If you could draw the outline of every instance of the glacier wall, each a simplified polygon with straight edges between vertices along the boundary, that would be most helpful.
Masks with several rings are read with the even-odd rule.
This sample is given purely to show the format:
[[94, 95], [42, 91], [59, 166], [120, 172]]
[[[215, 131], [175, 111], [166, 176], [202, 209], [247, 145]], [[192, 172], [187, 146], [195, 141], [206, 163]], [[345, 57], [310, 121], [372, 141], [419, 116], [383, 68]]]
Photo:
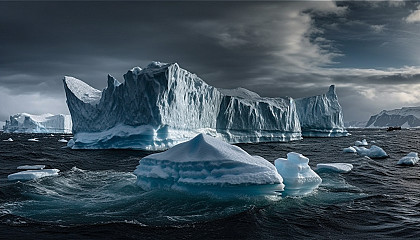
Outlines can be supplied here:
[[391, 126], [393, 127], [398, 126], [407, 128], [410, 127], [420, 127], [420, 107], [404, 107], [400, 109], [388, 110], [383, 110], [378, 114], [371, 116], [369, 120], [366, 125], [366, 127], [373, 128], [387, 127]]
[[345, 130], [341, 105], [339, 104], [334, 85], [331, 85], [327, 93], [321, 95], [304, 98], [296, 99], [296, 106], [299, 117], [302, 132], [302, 136], [307, 137], [332, 137], [347, 136], [348, 132]]
[[95, 148], [128, 148], [152, 150], [166, 149], [180, 143], [191, 139], [199, 133], [205, 133], [220, 137], [230, 143], [272, 141], [287, 141], [301, 139], [300, 124], [294, 99], [288, 98], [264, 98], [255, 93], [242, 88], [230, 90], [218, 89], [207, 84], [194, 74], [182, 69], [176, 63], [168, 64], [153, 62], [144, 69], [136, 67], [124, 74], [124, 83], [119, 83], [113, 76], [108, 76], [108, 87], [102, 91], [93, 88], [82, 81], [72, 77], [67, 77], [63, 79], [69, 109], [72, 117], [74, 138], [67, 145], [74, 149]]
[[62, 114], [56, 115], [50, 114], [34, 115], [26, 113], [20, 113], [9, 117], [11, 118], [6, 122], [3, 128], [4, 132], [9, 133], [71, 133], [72, 125], [71, 116]]

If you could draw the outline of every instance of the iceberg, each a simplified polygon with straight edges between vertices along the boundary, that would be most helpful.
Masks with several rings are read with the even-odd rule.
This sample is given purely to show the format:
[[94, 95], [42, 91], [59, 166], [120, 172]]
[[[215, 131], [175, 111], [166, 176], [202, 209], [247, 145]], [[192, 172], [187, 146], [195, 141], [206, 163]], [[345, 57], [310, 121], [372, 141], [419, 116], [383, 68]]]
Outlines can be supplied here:
[[410, 152], [409, 154], [399, 160], [397, 164], [400, 165], [408, 165], [412, 166], [416, 164], [419, 160], [418, 153], [416, 152]]
[[23, 166], [18, 166], [17, 169], [20, 170], [41, 170], [45, 168], [47, 166], [43, 165], [21, 165]]
[[366, 140], [366, 139], [361, 140], [363, 141], [355, 141], [355, 146], [368, 146], [368, 144]]
[[249, 195], [278, 195], [277, 191], [282, 191], [284, 187], [282, 178], [278, 173], [273, 165], [262, 157], [250, 155], [240, 148], [229, 144], [219, 139], [204, 134], [200, 134], [191, 140], [177, 145], [170, 149], [164, 152], [152, 154], [141, 159], [134, 173], [137, 177], [137, 185], [146, 191], [155, 189], [184, 191], [191, 193], [220, 193], [229, 194], [233, 193]]
[[353, 147], [357, 152], [358, 155], [363, 157], [376, 158], [385, 158], [389, 157], [385, 151], [381, 148], [375, 145], [372, 145], [370, 149], [368, 149], [364, 147], [359, 147], [355, 146]]
[[372, 128], [389, 127], [393, 127], [397, 126], [406, 128], [413, 127], [420, 127], [420, 107], [404, 107], [400, 109], [388, 110], [383, 110], [378, 114], [371, 116], [369, 120], [366, 125], [366, 127]]
[[12, 181], [21, 180], [31, 180], [45, 177], [52, 176], [58, 176], [58, 174], [60, 170], [56, 169], [42, 169], [38, 170], [28, 170], [15, 173], [8, 175], [8, 180]]
[[74, 138], [68, 142], [68, 146], [75, 149], [128, 148], [150, 150], [163, 150], [194, 138], [197, 134], [204, 133], [219, 137], [228, 143], [251, 142], [288, 141], [301, 139], [301, 130], [295, 102], [292, 98], [267, 98], [261, 97], [257, 94], [242, 88], [228, 90], [216, 88], [207, 84], [196, 75], [181, 68], [176, 63], [170, 64], [153, 62], [143, 69], [136, 67], [128, 71], [124, 76], [125, 81], [121, 83], [112, 76], [108, 76], [108, 86], [102, 91], [95, 89], [77, 78], [67, 76], [63, 79], [67, 102], [73, 123], [73, 129]]
[[293, 152], [287, 153], [287, 159], [282, 158], [278, 158], [275, 162], [275, 166], [279, 174], [282, 176], [286, 191], [291, 195], [304, 195], [310, 193], [320, 185], [323, 180], [312, 170], [308, 164], [309, 163], [309, 159], [301, 154]]
[[3, 128], [4, 132], [9, 133], [71, 133], [72, 124], [70, 115], [65, 115], [61, 114], [57, 115], [50, 114], [34, 115], [26, 113], [20, 113], [9, 117], [11, 118], [7, 121]]
[[304, 98], [296, 99], [296, 108], [299, 116], [302, 133], [302, 136], [307, 137], [335, 137], [348, 136], [349, 134], [344, 126], [342, 110], [341, 106], [338, 101], [338, 98], [335, 91], [335, 86], [331, 85], [327, 93], [321, 95]]
[[355, 148], [350, 146], [351, 147], [345, 148], [344, 147], [343, 152], [346, 153], [356, 153], [357, 152]]
[[5, 142], [11, 142], [15, 141], [11, 138], [6, 139], [8, 140], [2, 140]]
[[67, 140], [63, 138], [64, 139], [59, 139], [58, 142], [64, 143], [68, 143], [68, 140]]
[[350, 172], [353, 168], [353, 166], [352, 164], [344, 163], [319, 163], [321, 164], [317, 164], [317, 170], [322, 171], [329, 171], [341, 173], [346, 173]]
[[30, 142], [39, 142], [39, 139], [37, 138], [32, 138], [27, 140]]

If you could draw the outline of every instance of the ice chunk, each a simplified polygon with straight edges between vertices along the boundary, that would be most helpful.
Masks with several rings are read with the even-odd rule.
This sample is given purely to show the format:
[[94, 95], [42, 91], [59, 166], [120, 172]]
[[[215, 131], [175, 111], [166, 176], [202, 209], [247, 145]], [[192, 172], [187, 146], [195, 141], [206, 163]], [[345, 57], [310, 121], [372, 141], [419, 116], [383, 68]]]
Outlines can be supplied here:
[[355, 141], [355, 146], [368, 146], [368, 144], [366, 140], [366, 139], [361, 140], [363, 141]]
[[71, 133], [72, 123], [70, 115], [65, 115], [61, 114], [57, 115], [50, 114], [34, 115], [26, 113], [20, 113], [9, 117], [11, 119], [7, 121], [4, 127], [4, 131], [7, 133]]
[[28, 139], [28, 141], [33, 142], [37, 142], [40, 140], [37, 138], [30, 138], [32, 139]]
[[372, 145], [370, 149], [368, 149], [364, 147], [360, 147], [354, 146], [355, 150], [356, 150], [358, 155], [361, 156], [366, 156], [370, 158], [385, 158], [389, 157], [385, 151], [381, 148], [375, 145]]
[[65, 143], [69, 142], [67, 140], [63, 138], [64, 139], [59, 139], [58, 142]]
[[416, 152], [410, 152], [408, 155], [400, 159], [397, 164], [402, 165], [415, 165], [419, 160], [418, 153]]
[[344, 163], [319, 163], [321, 164], [317, 164], [317, 170], [338, 172], [339, 173], [347, 173], [351, 171], [353, 167], [353, 165], [352, 164]]
[[350, 135], [344, 127], [342, 109], [338, 101], [338, 98], [335, 91], [335, 86], [331, 85], [328, 92], [325, 94], [304, 98], [296, 99], [296, 107], [299, 117], [303, 136], [314, 137], [337, 137]]
[[219, 139], [203, 134], [199, 134], [190, 141], [177, 145], [167, 151], [150, 155], [141, 159], [134, 173], [137, 177], [137, 184], [145, 190], [160, 189], [168, 189], [186, 191], [194, 193], [208, 192], [239, 192], [243, 194], [277, 194], [274, 192], [283, 190], [283, 179], [277, 172], [275, 167], [266, 160], [258, 156], [251, 156], [239, 147], [226, 143]]
[[356, 153], [357, 152], [355, 148], [350, 146], [351, 147], [345, 148], [344, 147], [343, 152], [348, 153]]
[[21, 165], [23, 166], [18, 166], [17, 169], [20, 170], [40, 170], [45, 168], [45, 165]]
[[10, 181], [17, 180], [31, 180], [44, 177], [51, 176], [57, 176], [60, 170], [56, 169], [44, 169], [40, 170], [31, 170], [23, 171], [8, 175], [8, 180], [12, 180]]
[[11, 142], [15, 141], [11, 138], [6, 139], [8, 140], [3, 140], [3, 141], [7, 142]]
[[309, 159], [301, 154], [293, 152], [287, 153], [287, 159], [281, 158], [275, 160], [275, 166], [278, 172], [283, 178], [285, 186], [285, 191], [289, 191], [293, 195], [302, 195], [307, 194], [311, 192], [315, 189], [321, 184], [322, 180], [308, 165]]

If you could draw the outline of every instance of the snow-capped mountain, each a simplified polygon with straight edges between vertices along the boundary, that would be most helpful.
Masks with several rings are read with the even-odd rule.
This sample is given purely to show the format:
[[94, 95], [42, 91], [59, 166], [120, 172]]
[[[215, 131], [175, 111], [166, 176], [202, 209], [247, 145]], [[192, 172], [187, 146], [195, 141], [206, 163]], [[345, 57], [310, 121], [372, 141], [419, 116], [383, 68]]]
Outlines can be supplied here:
[[400, 109], [388, 110], [383, 110], [378, 114], [370, 117], [369, 121], [367, 122], [366, 127], [387, 127], [391, 126], [412, 127], [420, 127], [420, 107], [404, 107]]

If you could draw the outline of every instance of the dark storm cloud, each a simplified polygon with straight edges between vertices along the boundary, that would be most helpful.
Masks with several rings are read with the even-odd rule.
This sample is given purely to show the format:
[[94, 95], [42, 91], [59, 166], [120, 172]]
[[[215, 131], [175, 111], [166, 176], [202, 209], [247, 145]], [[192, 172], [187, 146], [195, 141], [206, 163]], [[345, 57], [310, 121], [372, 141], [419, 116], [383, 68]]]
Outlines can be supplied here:
[[[65, 98], [61, 80], [64, 75], [74, 76], [99, 89], [106, 87], [106, 77], [108, 73], [120, 80], [125, 72], [135, 66], [145, 67], [150, 61], [177, 62], [184, 68], [195, 73], [208, 83], [221, 88], [245, 87], [265, 96], [284, 96], [301, 97], [324, 93], [330, 84], [336, 84], [340, 87], [337, 91], [344, 100], [342, 104], [350, 109], [346, 111], [356, 114], [347, 101], [378, 97], [371, 92], [360, 89], [360, 85], [416, 84], [420, 71], [407, 68], [420, 62], [413, 63], [416, 49], [420, 52], [415, 35], [416, 25], [404, 20], [416, 6], [414, 2], [392, 9], [388, 7], [389, 3], [340, 2], [317, 2], [303, 1], [298, 3], [290, 2], [0, 2], [0, 89], [1, 99], [13, 105], [15, 95], [38, 96], [38, 100], [48, 97], [62, 103], [54, 108], [58, 113], [64, 105]], [[23, 105], [8, 110], [0, 109], [0, 120], [17, 111], [51, 111], [47, 102], [41, 101], [47, 105], [38, 104], [36, 109], [23, 110]], [[376, 66], [386, 68], [392, 66], [399, 69], [375, 70]], [[370, 103], [369, 111], [379, 106], [375, 103]], [[394, 59], [384, 58], [391, 55]]]

